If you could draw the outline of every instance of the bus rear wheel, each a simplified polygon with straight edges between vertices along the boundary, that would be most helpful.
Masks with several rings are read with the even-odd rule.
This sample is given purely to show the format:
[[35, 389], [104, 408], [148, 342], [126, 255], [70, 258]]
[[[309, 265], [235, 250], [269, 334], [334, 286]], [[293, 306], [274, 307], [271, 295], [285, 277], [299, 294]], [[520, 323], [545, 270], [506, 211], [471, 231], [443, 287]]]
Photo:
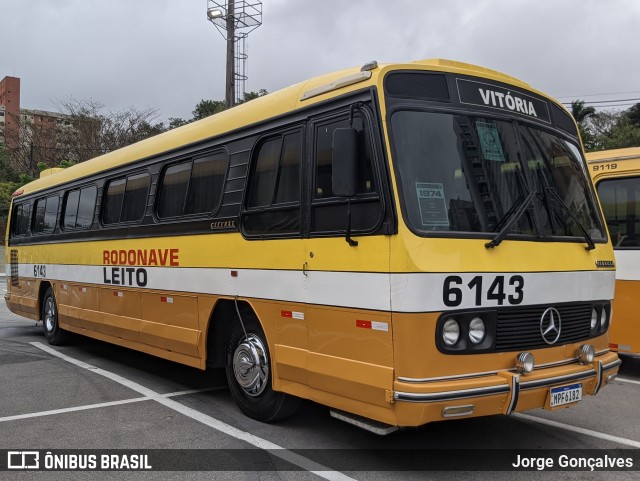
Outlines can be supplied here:
[[45, 337], [50, 345], [61, 345], [67, 343], [69, 339], [69, 333], [61, 328], [58, 323], [58, 315], [57, 306], [52, 288], [48, 287], [43, 297], [41, 317], [43, 322], [43, 328]]
[[255, 314], [245, 310], [242, 314], [242, 322], [237, 316], [230, 328], [227, 340], [225, 365], [226, 375], [232, 396], [244, 414], [262, 422], [271, 422], [283, 419], [293, 414], [297, 409], [300, 403], [300, 399], [281, 392], [273, 391], [271, 384], [271, 359], [265, 335]]

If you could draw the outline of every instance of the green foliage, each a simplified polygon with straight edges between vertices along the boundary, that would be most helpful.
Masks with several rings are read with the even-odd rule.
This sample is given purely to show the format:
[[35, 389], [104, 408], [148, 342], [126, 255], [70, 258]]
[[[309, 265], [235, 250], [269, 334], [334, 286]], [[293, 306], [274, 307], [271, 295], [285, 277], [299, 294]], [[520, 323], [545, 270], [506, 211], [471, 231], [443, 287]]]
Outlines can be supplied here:
[[32, 180], [29, 176], [20, 175], [20, 181], [16, 182], [12, 181], [0, 181], [0, 239], [4, 238], [12, 195], [18, 188]]
[[192, 121], [199, 120], [218, 113], [225, 110], [225, 102], [223, 101], [206, 100], [202, 99], [196, 106], [192, 113], [193, 117]]
[[0, 142], [0, 181], [5, 181], [14, 182], [18, 180], [18, 175], [12, 165], [10, 160], [10, 156], [4, 144]]
[[577, 100], [571, 102], [571, 111], [572, 115], [578, 124], [582, 124], [586, 119], [596, 113], [596, 109], [592, 106], [584, 107], [584, 101]]
[[[187, 120], [173, 117], [169, 118], [168, 130], [170, 130], [216, 114], [226, 110], [226, 105], [224, 100], [207, 100], [203, 99], [197, 103], [192, 113], [192, 118]], [[245, 92], [243, 99], [237, 101], [238, 105], [266, 95], [269, 93], [264, 89], [260, 89], [259, 91]]]
[[[640, 146], [640, 103], [639, 103], [624, 111], [605, 110], [582, 116], [582, 121], [578, 122], [585, 149], [590, 151], [616, 149], [630, 147]], [[583, 101], [572, 102], [572, 111], [576, 120], [587, 108], [583, 108]], [[574, 103], [576, 108], [574, 112]]]
[[62, 168], [67, 168], [72, 166], [76, 163], [70, 160], [61, 160], [59, 164], [59, 167]]

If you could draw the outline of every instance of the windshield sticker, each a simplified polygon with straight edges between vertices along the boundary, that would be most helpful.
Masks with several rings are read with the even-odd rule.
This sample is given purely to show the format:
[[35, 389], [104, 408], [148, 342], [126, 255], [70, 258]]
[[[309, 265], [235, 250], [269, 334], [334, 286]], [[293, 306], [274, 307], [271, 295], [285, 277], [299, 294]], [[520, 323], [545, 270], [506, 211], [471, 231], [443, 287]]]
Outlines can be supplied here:
[[420, 210], [422, 227], [449, 227], [449, 223], [445, 197], [442, 183], [422, 183], [416, 182], [416, 187], [418, 202]]
[[504, 162], [505, 158], [496, 124], [492, 124], [483, 122], [476, 122], [476, 128], [480, 142], [484, 158], [493, 161]]

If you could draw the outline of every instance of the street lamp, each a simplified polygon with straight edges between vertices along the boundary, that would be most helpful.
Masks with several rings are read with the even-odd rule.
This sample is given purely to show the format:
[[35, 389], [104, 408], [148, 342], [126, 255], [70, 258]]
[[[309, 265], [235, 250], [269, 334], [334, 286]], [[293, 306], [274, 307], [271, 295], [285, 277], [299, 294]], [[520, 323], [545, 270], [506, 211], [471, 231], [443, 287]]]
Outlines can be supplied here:
[[226, 78], [225, 101], [226, 109], [234, 106], [236, 100], [244, 97], [245, 91], [247, 54], [246, 53], [246, 39], [249, 33], [262, 24], [262, 2], [258, 0], [228, 0], [224, 1], [214, 0], [208, 0], [207, 18], [216, 28], [227, 42]]

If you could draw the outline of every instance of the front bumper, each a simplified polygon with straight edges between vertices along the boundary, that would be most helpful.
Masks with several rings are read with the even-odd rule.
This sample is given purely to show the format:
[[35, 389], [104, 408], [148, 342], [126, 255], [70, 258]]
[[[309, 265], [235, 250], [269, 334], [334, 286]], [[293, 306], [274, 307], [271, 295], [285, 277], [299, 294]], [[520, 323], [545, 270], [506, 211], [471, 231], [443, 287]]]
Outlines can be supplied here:
[[577, 361], [559, 366], [539, 368], [528, 374], [522, 374], [509, 370], [494, 372], [470, 378], [449, 378], [442, 380], [421, 380], [417, 381], [397, 380], [394, 384], [394, 397], [398, 426], [417, 426], [428, 422], [450, 418], [504, 414], [538, 408], [549, 408], [549, 390], [553, 387], [581, 383], [583, 387], [583, 395], [595, 395], [617, 371], [621, 362], [615, 353], [607, 352], [597, 356], [590, 365], [580, 365]]

